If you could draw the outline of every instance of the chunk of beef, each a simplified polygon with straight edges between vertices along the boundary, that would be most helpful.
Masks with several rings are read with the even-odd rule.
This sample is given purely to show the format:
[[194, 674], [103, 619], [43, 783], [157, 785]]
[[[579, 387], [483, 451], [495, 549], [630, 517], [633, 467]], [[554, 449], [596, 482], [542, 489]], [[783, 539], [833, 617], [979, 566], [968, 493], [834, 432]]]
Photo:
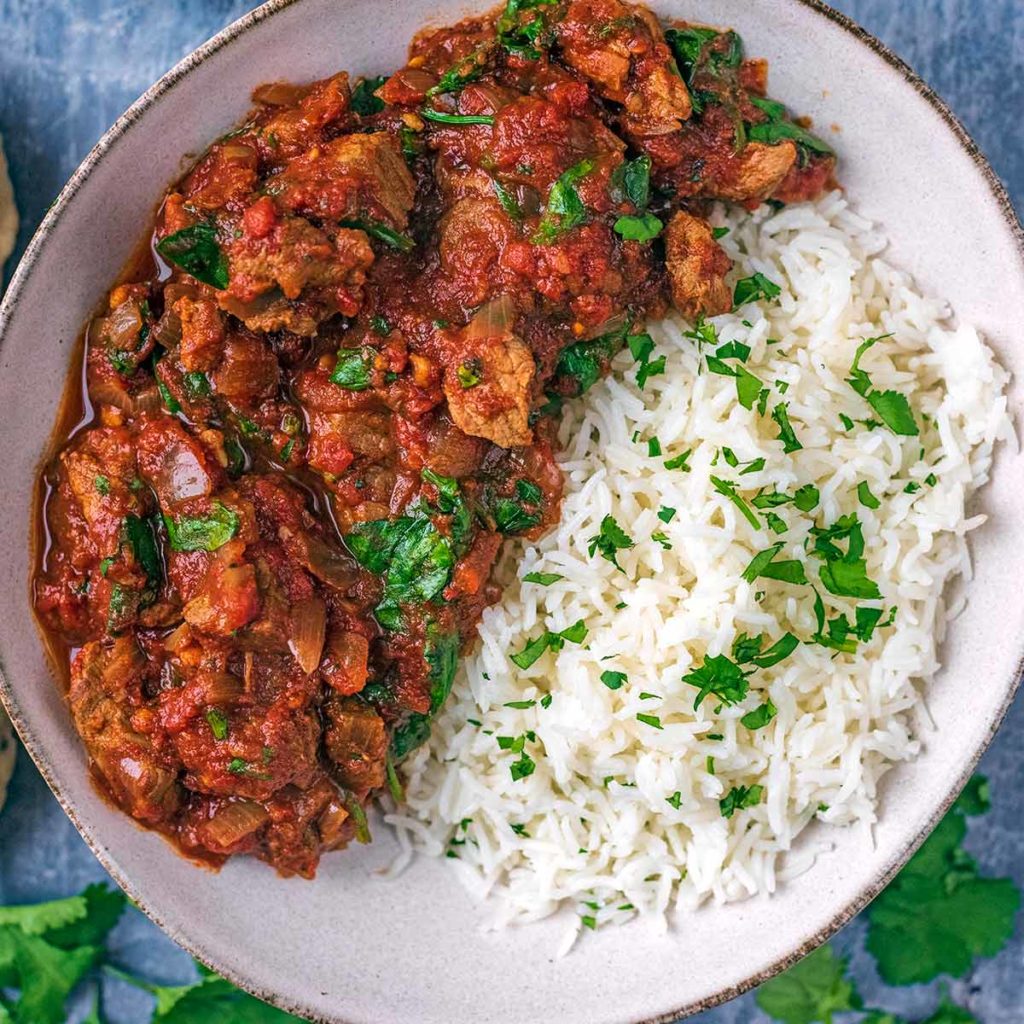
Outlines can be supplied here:
[[361, 306], [363, 285], [375, 255], [363, 231], [340, 229], [333, 240], [302, 218], [288, 217], [273, 224], [266, 234], [245, 233], [228, 248], [231, 278], [229, 289], [217, 296], [221, 307], [245, 322], [250, 329], [265, 332], [283, 328], [303, 336], [314, 335], [320, 322], [337, 312], [353, 316]]
[[368, 676], [369, 641], [363, 634], [333, 626], [329, 630], [327, 636], [324, 662], [321, 666], [321, 671], [328, 685], [338, 694], [347, 695], [358, 693], [365, 686]]
[[717, 198], [755, 206], [773, 193], [787, 177], [797, 158], [796, 146], [790, 140], [777, 145], [770, 145], [758, 142], [749, 142], [740, 153], [726, 160], [708, 161], [708, 170], [703, 179], [702, 193]]
[[660, 135], [677, 130], [691, 115], [692, 105], [687, 88], [679, 74], [656, 17], [644, 8], [614, 0], [573, 0], [557, 28], [563, 59], [593, 84], [598, 93], [606, 99], [623, 105], [622, 126], [628, 136]]
[[254, 188], [257, 180], [259, 156], [256, 147], [248, 144], [244, 138], [224, 140], [214, 145], [186, 178], [182, 186], [183, 195], [189, 205], [200, 210], [215, 210], [244, 201]]
[[206, 372], [215, 368], [222, 354], [225, 336], [222, 314], [213, 300], [208, 298], [195, 298], [185, 294], [173, 306], [181, 324], [180, 361], [187, 372]]
[[388, 746], [388, 737], [383, 719], [371, 708], [358, 698], [331, 696], [324, 704], [322, 709], [325, 717], [324, 743], [327, 756], [333, 763], [334, 775], [342, 785], [359, 795], [385, 784], [385, 762]]
[[224, 348], [223, 358], [212, 376], [213, 385], [217, 393], [234, 404], [252, 404], [258, 400], [273, 397], [277, 392], [280, 376], [280, 367], [274, 353], [266, 340], [247, 331], [231, 332]]
[[679, 210], [671, 219], [665, 230], [665, 257], [673, 305], [686, 317], [692, 320], [701, 315], [713, 316], [728, 312], [732, 305], [732, 292], [725, 282], [725, 276], [731, 266], [731, 261], [713, 237], [711, 227], [703, 219]]
[[519, 338], [509, 332], [498, 336], [467, 337], [465, 331], [453, 352], [453, 357], [445, 369], [443, 386], [452, 420], [466, 434], [485, 438], [504, 448], [530, 444], [533, 435], [529, 425], [530, 394], [536, 365], [529, 349]]
[[286, 210], [328, 221], [380, 221], [397, 230], [404, 230], [415, 196], [415, 184], [399, 145], [393, 135], [382, 133], [343, 136], [293, 159], [282, 172], [273, 179], [273, 187], [280, 190], [276, 199]]
[[127, 635], [110, 642], [89, 642], [79, 652], [72, 665], [69, 699], [75, 723], [95, 768], [118, 805], [134, 817], [151, 825], [171, 820], [178, 808], [182, 797], [175, 764], [158, 754], [149, 738], [133, 724], [133, 705], [138, 703], [141, 678], [145, 668], [145, 659], [133, 636]]
[[259, 88], [254, 98], [265, 105], [269, 112], [260, 118], [258, 138], [263, 159], [271, 164], [282, 161], [306, 150], [321, 140], [325, 130], [343, 120], [348, 111], [350, 94], [348, 73], [342, 72], [303, 88], [266, 86]]
[[84, 432], [73, 445], [60, 454], [59, 473], [64, 480], [88, 527], [89, 535], [98, 558], [114, 554], [119, 545], [124, 516], [139, 511], [139, 500], [131, 485], [136, 473], [136, 455], [132, 445], [130, 432], [125, 427], [99, 427]]

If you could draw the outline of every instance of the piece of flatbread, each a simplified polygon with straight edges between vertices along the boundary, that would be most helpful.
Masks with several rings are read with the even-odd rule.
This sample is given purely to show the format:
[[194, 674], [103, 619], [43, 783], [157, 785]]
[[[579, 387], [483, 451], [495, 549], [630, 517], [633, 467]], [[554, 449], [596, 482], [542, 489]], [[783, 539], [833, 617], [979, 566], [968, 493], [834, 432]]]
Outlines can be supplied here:
[[0, 139], [0, 270], [14, 248], [18, 227], [18, 215], [14, 200], [13, 188], [8, 174], [7, 165], [3, 152], [2, 139]]
[[16, 742], [12, 725], [5, 712], [0, 707], [0, 808], [2, 808], [6, 798], [8, 784], [13, 773], [16, 753]]

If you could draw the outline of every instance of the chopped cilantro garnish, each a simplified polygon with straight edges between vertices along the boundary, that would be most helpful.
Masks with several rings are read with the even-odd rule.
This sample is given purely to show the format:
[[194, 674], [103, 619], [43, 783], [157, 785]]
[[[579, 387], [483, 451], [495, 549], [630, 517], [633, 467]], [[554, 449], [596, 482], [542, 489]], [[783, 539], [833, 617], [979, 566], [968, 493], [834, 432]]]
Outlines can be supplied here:
[[636, 718], [642, 723], [662, 731], [663, 727], [659, 716], [642, 713], [637, 713]]
[[534, 760], [524, 751], [518, 760], [514, 761], [510, 766], [510, 773], [513, 781], [518, 781], [533, 774], [536, 766]]
[[564, 579], [563, 575], [556, 573], [531, 572], [522, 577], [524, 582], [529, 582], [544, 586], [549, 585]]
[[778, 439], [782, 441], [784, 454], [802, 449], [802, 444], [797, 438], [788, 415], [788, 403], [779, 403], [772, 410], [771, 417], [779, 427]]
[[490, 115], [464, 115], [438, 111], [428, 107], [420, 108], [419, 114], [426, 120], [447, 125], [493, 125], [495, 119]]
[[372, 367], [376, 354], [375, 350], [367, 346], [361, 346], [360, 348], [339, 350], [335, 367], [329, 378], [334, 384], [347, 390], [360, 391], [370, 387]]
[[739, 308], [745, 304], [760, 299], [773, 300], [781, 294], [781, 288], [759, 271], [750, 277], [739, 280], [735, 285], [733, 299], [735, 308]]
[[857, 492], [859, 502], [864, 506], [871, 509], [876, 509], [880, 507], [880, 502], [878, 498], [874, 496], [870, 489], [869, 484], [865, 481], [858, 483]]
[[[881, 598], [881, 594], [876, 584], [867, 576], [866, 561], [863, 557], [864, 542], [861, 524], [854, 513], [842, 517], [831, 526], [826, 528], [812, 527], [810, 532], [814, 542], [812, 553], [824, 562], [820, 572], [822, 583], [831, 594], [869, 600]], [[844, 541], [848, 544], [845, 554], [837, 544]]]
[[616, 690], [621, 688], [627, 681], [627, 677], [626, 673], [609, 670], [605, 670], [600, 676], [602, 683], [611, 690]]
[[702, 666], [682, 676], [682, 681], [698, 688], [698, 692], [693, 705], [695, 711], [709, 694], [713, 694], [726, 704], [731, 705], [738, 703], [746, 697], [748, 691], [747, 674], [738, 665], [725, 655], [706, 656]]
[[681, 469], [686, 472], [690, 472], [690, 468], [687, 463], [692, 453], [690, 449], [678, 455], [666, 460], [664, 464], [666, 469], [672, 470], [677, 469]]
[[647, 242], [651, 241], [659, 235], [663, 229], [664, 223], [652, 213], [646, 212], [640, 215], [627, 215], [621, 216], [614, 222], [614, 231], [627, 241]]
[[227, 737], [229, 728], [227, 718], [219, 709], [211, 708], [206, 711], [205, 716], [207, 722], [215, 739], [219, 741], [223, 740]]
[[649, 457], [656, 457], [661, 455], [662, 451], [660, 441], [657, 437], [653, 437], [647, 440], [648, 454]]
[[733, 787], [719, 803], [721, 815], [727, 819], [732, 817], [735, 811], [755, 806], [761, 802], [763, 794], [763, 786], [756, 784], [747, 787], [742, 785]]
[[786, 560], [775, 562], [775, 557], [783, 548], [785, 542], [778, 542], [754, 556], [742, 575], [748, 583], [752, 583], [760, 576], [794, 584], [807, 584], [803, 563], [797, 560]]
[[609, 514], [604, 517], [601, 523], [599, 533], [588, 541], [588, 553], [592, 557], [599, 551], [601, 556], [622, 571], [617, 559], [617, 551], [632, 549], [636, 544], [618, 524], [613, 516]]
[[659, 509], [657, 514], [658, 518], [663, 522], [667, 524], [673, 519], [676, 513], [676, 509], [670, 507], [664, 506]]
[[219, 290], [226, 289], [230, 283], [228, 261], [218, 242], [216, 225], [209, 221], [201, 221], [165, 237], [156, 246], [156, 250], [163, 258], [176, 265], [199, 281]]
[[884, 335], [865, 340], [857, 349], [847, 382], [870, 406], [884, 424], [897, 435], [906, 436], [917, 436], [919, 432], [908, 399], [901, 393], [893, 390], [879, 391], [874, 389], [867, 371], [860, 369], [860, 360], [871, 347], [890, 335]]
[[680, 791], [675, 791], [672, 795], [666, 798], [666, 802], [670, 804], [673, 808], [677, 810], [680, 808], [682, 796]]
[[773, 702], [769, 698], [757, 708], [743, 715], [741, 719], [741, 724], [751, 730], [757, 730], [764, 727], [772, 721], [777, 714], [777, 709]]
[[739, 510], [755, 530], [761, 530], [761, 524], [743, 497], [737, 493], [735, 484], [712, 475], [710, 479], [716, 491], [730, 500]]
[[559, 633], [547, 631], [527, 643], [523, 650], [510, 656], [510, 660], [520, 668], [525, 669], [533, 665], [546, 650], [560, 651], [566, 641], [574, 643], [581, 643], [587, 634], [587, 629], [582, 619]]
[[561, 174], [551, 187], [544, 212], [533, 240], [535, 244], [549, 245], [561, 234], [581, 224], [586, 220], [587, 212], [575, 185], [592, 171], [595, 165], [592, 159], [584, 159]]

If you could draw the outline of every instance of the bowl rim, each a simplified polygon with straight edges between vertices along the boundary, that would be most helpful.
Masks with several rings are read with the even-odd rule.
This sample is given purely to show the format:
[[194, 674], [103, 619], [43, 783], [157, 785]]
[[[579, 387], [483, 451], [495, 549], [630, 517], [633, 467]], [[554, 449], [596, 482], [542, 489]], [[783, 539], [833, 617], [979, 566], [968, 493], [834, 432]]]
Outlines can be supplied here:
[[[254, 27], [305, 0], [269, 0], [241, 16], [185, 56], [132, 103], [95, 144], [61, 190], [28, 243], [0, 300], [0, 350], [25, 286], [51, 234], [80, 188], [111, 148], [159, 100], [170, 92], [186, 75]], [[668, 1024], [731, 1001], [791, 966], [825, 942], [850, 921], [884, 889], [935, 828], [965, 786], [1008, 713], [1024, 677], [1024, 643], [1022, 639], [1014, 676], [979, 748], [925, 824], [855, 897], [836, 912], [827, 924], [793, 950], [737, 984], [652, 1017], [637, 1018], [633, 1024]], [[980, 173], [1013, 239], [1024, 271], [1024, 229], [1003, 183], [973, 138], [945, 101], [894, 51], [848, 16], [820, 0], [787, 0], [834, 24], [896, 71], [936, 112]], [[0, 706], [4, 706], [27, 752], [62, 808], [100, 863], [129, 898], [166, 934], [170, 932], [158, 913], [143, 899], [98, 838], [90, 835], [48, 762], [43, 741], [32, 732], [22, 715], [0, 653]], [[343, 1017], [314, 1014], [287, 996], [265, 989], [238, 971], [216, 964], [213, 952], [197, 948], [186, 935], [176, 935], [174, 941], [194, 958], [244, 990], [275, 1007], [320, 1024], [348, 1024]]]

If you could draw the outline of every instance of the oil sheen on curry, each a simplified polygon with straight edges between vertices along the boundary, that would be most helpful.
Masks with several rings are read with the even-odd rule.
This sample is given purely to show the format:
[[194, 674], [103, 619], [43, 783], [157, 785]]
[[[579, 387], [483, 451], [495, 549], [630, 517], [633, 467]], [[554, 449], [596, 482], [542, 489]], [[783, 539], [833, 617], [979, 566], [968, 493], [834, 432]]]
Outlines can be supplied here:
[[689, 318], [719, 314], [731, 306], [727, 259], [703, 214], [714, 199], [755, 206], [810, 199], [835, 182], [832, 151], [766, 94], [767, 64], [746, 57], [736, 33], [694, 25], [662, 26], [646, 8], [613, 0], [509, 0], [506, 10], [417, 36], [406, 65], [389, 77], [352, 81], [344, 71], [315, 84], [262, 86], [246, 123], [216, 142], [162, 201], [152, 233], [152, 254], [111, 291], [105, 310], [88, 327], [84, 352], [86, 422], [65, 436], [44, 472], [46, 549], [34, 582], [35, 607], [52, 646], [68, 657], [70, 709], [103, 792], [135, 820], [170, 836], [188, 856], [214, 863], [234, 854], [254, 854], [285, 875], [313, 876], [322, 853], [368, 837], [364, 807], [385, 785], [400, 798], [396, 765], [426, 738], [484, 608], [501, 596], [489, 576], [505, 537], [535, 538], [558, 519], [561, 485], [553, 441], [560, 406], [592, 386], [627, 340], [642, 345], [643, 322], [673, 306]]

